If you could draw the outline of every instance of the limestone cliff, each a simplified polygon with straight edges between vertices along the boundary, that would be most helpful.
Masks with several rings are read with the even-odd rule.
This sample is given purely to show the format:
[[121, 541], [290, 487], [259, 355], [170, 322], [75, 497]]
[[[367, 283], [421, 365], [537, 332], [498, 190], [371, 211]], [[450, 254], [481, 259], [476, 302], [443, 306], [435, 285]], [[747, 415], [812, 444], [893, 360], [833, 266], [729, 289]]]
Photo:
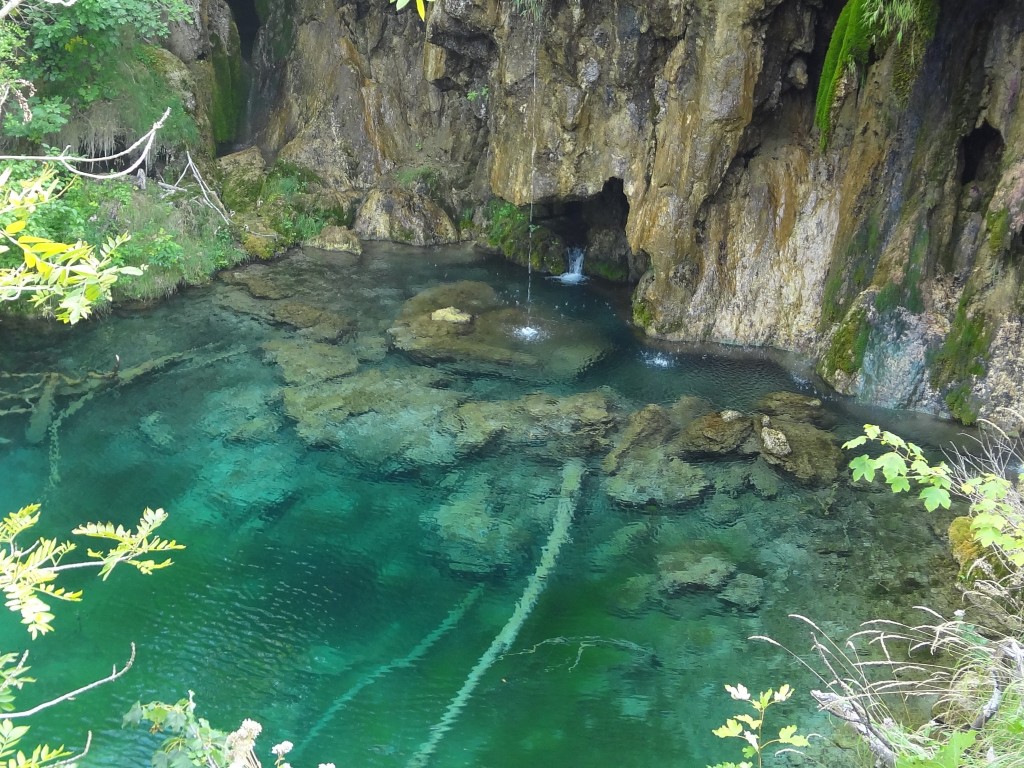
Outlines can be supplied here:
[[1024, 224], [1024, 139], [1019, 92], [1024, 65], [1024, 2], [941, 0], [935, 37], [911, 57], [897, 45], [877, 45], [864, 72], [840, 81], [831, 142], [823, 152], [814, 123], [814, 91], [831, 31], [844, 2], [835, 0], [540, 0], [539, 20], [510, 0], [435, 0], [426, 25], [381, 0], [291, 0], [264, 6], [253, 55], [254, 76], [268, 109], [255, 140], [266, 157], [305, 166], [338, 189], [404, 188], [430, 196], [454, 218], [496, 196], [519, 205], [535, 203], [536, 214], [568, 241], [590, 246], [602, 273], [635, 280], [634, 318], [648, 333], [672, 340], [767, 345], [814, 355], [824, 378], [839, 390], [888, 405], [954, 412], [957, 416], [993, 415], [996, 406], [1024, 407], [1024, 332], [1020, 270]]

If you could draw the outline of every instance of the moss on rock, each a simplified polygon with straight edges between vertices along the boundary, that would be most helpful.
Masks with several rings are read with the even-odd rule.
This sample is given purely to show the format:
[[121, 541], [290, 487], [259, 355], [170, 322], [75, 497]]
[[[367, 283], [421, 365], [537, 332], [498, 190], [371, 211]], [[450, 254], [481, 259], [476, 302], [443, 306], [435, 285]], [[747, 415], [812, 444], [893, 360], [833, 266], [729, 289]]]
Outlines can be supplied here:
[[867, 320], [867, 312], [862, 308], [856, 308], [849, 313], [834, 335], [828, 349], [819, 364], [819, 372], [826, 378], [831, 380], [835, 373], [855, 374], [862, 366], [870, 332], [870, 325]]

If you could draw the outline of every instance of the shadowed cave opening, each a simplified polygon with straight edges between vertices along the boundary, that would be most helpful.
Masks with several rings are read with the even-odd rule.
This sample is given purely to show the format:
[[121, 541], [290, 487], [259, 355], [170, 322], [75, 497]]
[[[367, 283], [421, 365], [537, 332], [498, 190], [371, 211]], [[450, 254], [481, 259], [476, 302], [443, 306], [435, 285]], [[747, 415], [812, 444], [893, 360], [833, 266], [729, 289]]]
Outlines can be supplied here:
[[244, 59], [250, 60], [258, 31], [260, 26], [260, 18], [257, 12], [255, 0], [227, 0], [239, 34], [241, 52]]
[[625, 230], [629, 214], [629, 203], [624, 191], [623, 179], [612, 177], [605, 182], [600, 193], [584, 199], [551, 204], [547, 207], [544, 223], [562, 237], [568, 247], [583, 247], [586, 251], [584, 273], [616, 281], [637, 281], [647, 267], [646, 260], [633, 253], [628, 243]]
[[976, 182], [983, 183], [993, 177], [998, 168], [1004, 146], [1004, 142], [1000, 132], [984, 120], [982, 124], [961, 139], [961, 154], [963, 166], [961, 174], [961, 185]]

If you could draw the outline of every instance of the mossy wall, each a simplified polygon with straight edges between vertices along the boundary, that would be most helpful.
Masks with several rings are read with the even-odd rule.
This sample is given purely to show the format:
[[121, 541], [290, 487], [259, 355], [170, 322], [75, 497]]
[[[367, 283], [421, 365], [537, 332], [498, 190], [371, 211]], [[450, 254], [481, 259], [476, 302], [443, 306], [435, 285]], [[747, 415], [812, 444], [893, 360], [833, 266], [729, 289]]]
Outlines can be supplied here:
[[236, 26], [233, 22], [230, 29], [231, 39], [226, 43], [215, 34], [211, 34], [211, 58], [213, 70], [212, 97], [209, 117], [215, 143], [219, 145], [230, 144], [238, 136], [245, 110], [245, 106], [248, 90], [248, 82], [244, 74], [239, 37]]

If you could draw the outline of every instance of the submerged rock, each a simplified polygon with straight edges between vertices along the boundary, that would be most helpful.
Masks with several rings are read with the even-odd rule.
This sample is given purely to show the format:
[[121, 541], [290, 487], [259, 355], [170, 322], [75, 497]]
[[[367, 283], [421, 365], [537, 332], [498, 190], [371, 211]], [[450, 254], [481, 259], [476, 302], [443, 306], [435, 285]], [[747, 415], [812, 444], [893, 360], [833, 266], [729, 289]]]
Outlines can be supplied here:
[[334, 341], [348, 338], [354, 335], [358, 327], [357, 321], [350, 316], [329, 310], [302, 301], [286, 300], [277, 302], [267, 308], [269, 316], [272, 320], [301, 330], [304, 335], [322, 341]]
[[[575, 321], [538, 312], [529, 317], [519, 307], [511, 307], [501, 300], [490, 286], [483, 282], [463, 281], [429, 288], [407, 301], [388, 333], [393, 348], [417, 362], [434, 365], [442, 364], [473, 373], [498, 373], [516, 378], [565, 380], [577, 376], [604, 356], [609, 348], [608, 341], [593, 330]], [[534, 333], [524, 335], [519, 331], [529, 326]]]
[[296, 291], [294, 286], [281, 280], [270, 268], [264, 265], [255, 264], [239, 269], [232, 270], [221, 273], [220, 278], [226, 283], [242, 287], [251, 297], [259, 299], [283, 299], [293, 296]]
[[835, 435], [808, 424], [779, 419], [771, 419], [764, 415], [758, 429], [761, 446], [761, 455], [765, 462], [784, 471], [804, 483], [815, 485], [825, 485], [833, 483], [838, 479], [840, 467], [844, 459]]
[[677, 558], [668, 558], [658, 562], [661, 573], [658, 586], [662, 593], [672, 596], [691, 590], [719, 590], [736, 570], [735, 565], [714, 555], [709, 554], [690, 564], [675, 569], [671, 568], [677, 564]]
[[450, 569], [461, 573], [483, 575], [498, 574], [519, 569], [527, 564], [534, 555], [534, 543], [543, 536], [556, 510], [558, 499], [558, 485], [552, 478], [521, 468], [523, 472], [507, 471], [500, 477], [479, 472], [471, 474], [460, 473], [449, 477], [446, 483], [455, 489], [440, 506], [424, 511], [420, 518], [432, 535], [427, 545], [439, 555]]
[[674, 448], [683, 454], [704, 455], [720, 455], [730, 453], [740, 448], [753, 429], [750, 418], [735, 410], [725, 410], [708, 414], [697, 419], [684, 428], [674, 444]]
[[819, 426], [825, 426], [828, 416], [820, 399], [793, 392], [781, 391], [767, 394], [756, 403], [753, 410], [758, 413], [764, 414], [772, 417], [780, 417], [792, 421], [813, 423]]
[[698, 499], [711, 484], [709, 479], [703, 470], [675, 456], [669, 456], [661, 451], [632, 451], [619, 465], [614, 474], [605, 480], [605, 490], [612, 500], [624, 506], [644, 508], [650, 511], [667, 511]]
[[749, 573], [739, 573], [730, 581], [718, 595], [719, 599], [744, 611], [753, 611], [757, 609], [763, 600], [765, 591], [765, 580]]
[[346, 348], [328, 344], [304, 340], [286, 339], [265, 342], [262, 346], [266, 354], [267, 359], [278, 364], [285, 380], [289, 385], [299, 385], [325, 382], [355, 373], [359, 366], [357, 358]]

